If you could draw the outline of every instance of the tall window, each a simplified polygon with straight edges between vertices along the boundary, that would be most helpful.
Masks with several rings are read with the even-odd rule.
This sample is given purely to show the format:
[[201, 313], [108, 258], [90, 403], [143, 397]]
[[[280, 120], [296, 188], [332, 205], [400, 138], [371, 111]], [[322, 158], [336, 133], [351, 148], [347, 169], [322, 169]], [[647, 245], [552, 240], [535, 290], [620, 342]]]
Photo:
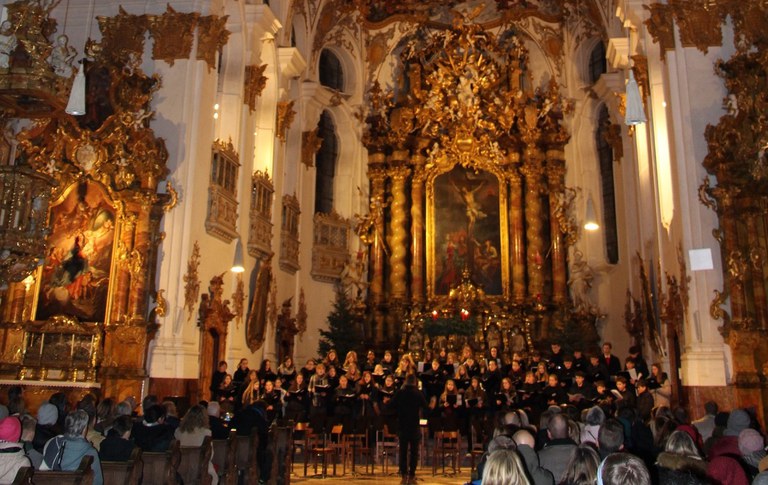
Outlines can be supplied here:
[[607, 139], [608, 132], [611, 122], [607, 107], [602, 105], [598, 119], [598, 126], [596, 132], [596, 144], [600, 167], [603, 210], [603, 225], [607, 259], [609, 263], [614, 264], [618, 263], [619, 257], [616, 218], [615, 193], [613, 166], [613, 150]]
[[318, 127], [318, 136], [322, 138], [322, 142], [316, 156], [316, 182], [315, 205], [315, 212], [330, 214], [333, 208], [333, 193], [336, 162], [338, 157], [338, 141], [334, 124], [330, 114], [325, 110], [321, 115]]
[[607, 72], [606, 50], [602, 41], [599, 41], [590, 54], [589, 69], [589, 81], [593, 84], [598, 81], [601, 75]]
[[337, 56], [329, 50], [325, 49], [321, 51], [319, 62], [319, 76], [320, 84], [332, 89], [343, 92], [344, 90], [344, 75], [341, 63]]

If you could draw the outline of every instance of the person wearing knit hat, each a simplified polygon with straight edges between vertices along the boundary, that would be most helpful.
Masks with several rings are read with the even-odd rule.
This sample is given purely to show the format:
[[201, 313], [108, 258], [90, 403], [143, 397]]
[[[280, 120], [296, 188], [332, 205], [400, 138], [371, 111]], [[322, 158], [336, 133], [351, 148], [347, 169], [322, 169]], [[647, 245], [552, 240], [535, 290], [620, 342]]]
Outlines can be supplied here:
[[728, 418], [726, 428], [724, 434], [713, 443], [709, 451], [709, 456], [710, 460], [718, 456], [724, 455], [735, 456], [742, 456], [739, 449], [738, 438], [740, 432], [749, 427], [751, 420], [748, 413], [742, 409], [736, 409], [731, 412]]
[[727, 436], [739, 436], [739, 433], [750, 426], [751, 419], [748, 413], [742, 409], [736, 409], [730, 413], [724, 435]]
[[3, 457], [0, 461], [0, 483], [12, 483], [20, 467], [30, 467], [31, 464], [24, 451], [23, 446], [19, 441], [21, 436], [21, 424], [18, 418], [14, 417], [5, 417], [0, 422], [0, 453]]
[[58, 426], [58, 408], [54, 404], [48, 403], [44, 403], [39, 407], [37, 415], [38, 419], [35, 429], [35, 435], [32, 442], [33, 448], [41, 454], [44, 447], [48, 440], [58, 435], [62, 434], [63, 430]]
[[744, 462], [752, 476], [757, 474], [760, 461], [766, 456], [764, 436], [756, 430], [748, 428], [741, 431], [738, 438], [738, 445]]

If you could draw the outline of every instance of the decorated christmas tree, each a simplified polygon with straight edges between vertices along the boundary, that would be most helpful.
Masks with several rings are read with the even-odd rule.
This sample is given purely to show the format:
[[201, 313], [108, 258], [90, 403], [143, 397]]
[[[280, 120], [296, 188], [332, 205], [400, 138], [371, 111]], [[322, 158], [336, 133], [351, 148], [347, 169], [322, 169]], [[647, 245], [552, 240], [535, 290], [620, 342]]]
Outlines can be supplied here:
[[353, 350], [359, 351], [362, 347], [363, 338], [360, 323], [353, 313], [350, 299], [340, 287], [336, 288], [336, 296], [332, 310], [327, 317], [328, 329], [319, 331], [321, 336], [318, 349], [320, 355], [324, 357], [330, 349], [335, 349], [342, 359], [348, 351]]

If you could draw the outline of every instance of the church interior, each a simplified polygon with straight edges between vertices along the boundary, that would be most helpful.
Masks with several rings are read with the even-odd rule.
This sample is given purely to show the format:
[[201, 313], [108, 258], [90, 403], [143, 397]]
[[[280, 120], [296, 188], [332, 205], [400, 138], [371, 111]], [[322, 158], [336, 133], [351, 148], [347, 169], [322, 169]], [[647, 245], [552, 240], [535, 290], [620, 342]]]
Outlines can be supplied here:
[[764, 424], [768, 408], [768, 220], [766, 216], [768, 128], [768, 5], [734, 0], [232, 0], [155, 2], [75, 0], [5, 0], [0, 28], [0, 388], [23, 384], [28, 401], [40, 403], [55, 391], [115, 397], [184, 396], [192, 403], [211, 398], [209, 388], [219, 361], [281, 362], [290, 355], [299, 368], [325, 345], [350, 337], [358, 353], [390, 351], [419, 360], [443, 348], [456, 353], [466, 346], [483, 355], [495, 346], [504, 358], [548, 350], [552, 343], [587, 353], [609, 341], [622, 361], [632, 346], [670, 375], [674, 400], [698, 418], [709, 399], [726, 409], [751, 406]]

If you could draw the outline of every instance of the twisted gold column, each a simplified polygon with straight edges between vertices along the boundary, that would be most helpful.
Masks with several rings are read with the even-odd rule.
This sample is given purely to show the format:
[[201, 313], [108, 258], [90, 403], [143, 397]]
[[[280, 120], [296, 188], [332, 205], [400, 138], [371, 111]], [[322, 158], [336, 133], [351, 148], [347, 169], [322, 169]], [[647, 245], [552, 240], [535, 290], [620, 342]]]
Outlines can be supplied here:
[[[522, 178], [517, 168], [511, 168], [508, 176], [510, 187], [509, 224], [511, 260], [512, 270], [512, 299], [514, 303], [523, 303], [525, 299], [526, 288], [525, 285], [526, 271], [525, 256], [525, 242], [524, 238], [525, 234], [523, 198], [523, 187]], [[519, 154], [515, 153], [516, 163], [519, 163]]]
[[411, 254], [412, 258], [411, 271], [411, 293], [414, 302], [423, 303], [425, 298], [424, 273], [424, 259], [425, 255], [424, 240], [424, 176], [422, 172], [415, 172], [412, 178], [411, 197]]
[[541, 199], [543, 169], [540, 162], [542, 153], [536, 149], [527, 149], [525, 162], [521, 170], [526, 180], [525, 205], [526, 236], [527, 242], [528, 294], [532, 300], [538, 301], [543, 298], [544, 286], [544, 260], [546, 252], [542, 236], [543, 228], [543, 205]]
[[565, 165], [563, 152], [559, 150], [548, 150], [547, 155], [547, 172], [549, 199], [549, 213], [551, 240], [552, 279], [553, 291], [552, 299], [554, 303], [560, 304], [565, 302], [567, 298], [566, 256], [566, 250], [559, 220], [557, 216], [558, 208], [558, 196], [562, 194], [564, 190]]
[[128, 319], [132, 316], [128, 314], [129, 309], [130, 283], [130, 265], [125, 263], [130, 261], [130, 253], [133, 247], [137, 215], [133, 213], [125, 213], [120, 216], [122, 222], [118, 239], [117, 256], [118, 263], [116, 266], [116, 287], [110, 310], [111, 317], [110, 319], [111, 323], [115, 323]]
[[407, 238], [406, 225], [407, 219], [406, 206], [407, 202], [406, 191], [406, 181], [411, 171], [405, 167], [396, 167], [389, 170], [389, 174], [392, 182], [391, 220], [390, 224], [391, 232], [389, 240], [390, 260], [389, 288], [391, 297], [395, 299], [404, 300], [407, 294], [407, 286], [406, 282], [407, 270], [406, 264], [407, 254]]
[[[384, 281], [384, 242], [382, 238], [384, 234], [384, 221], [383, 212], [385, 204], [385, 185], [386, 175], [382, 170], [376, 169], [369, 170], [369, 178], [371, 181], [370, 205], [373, 211], [378, 211], [379, 213], [371, 214], [374, 222], [374, 239], [372, 245], [371, 266], [370, 297], [373, 304], [377, 304], [381, 303], [383, 299]], [[379, 155], [383, 158], [383, 154], [374, 154]]]

